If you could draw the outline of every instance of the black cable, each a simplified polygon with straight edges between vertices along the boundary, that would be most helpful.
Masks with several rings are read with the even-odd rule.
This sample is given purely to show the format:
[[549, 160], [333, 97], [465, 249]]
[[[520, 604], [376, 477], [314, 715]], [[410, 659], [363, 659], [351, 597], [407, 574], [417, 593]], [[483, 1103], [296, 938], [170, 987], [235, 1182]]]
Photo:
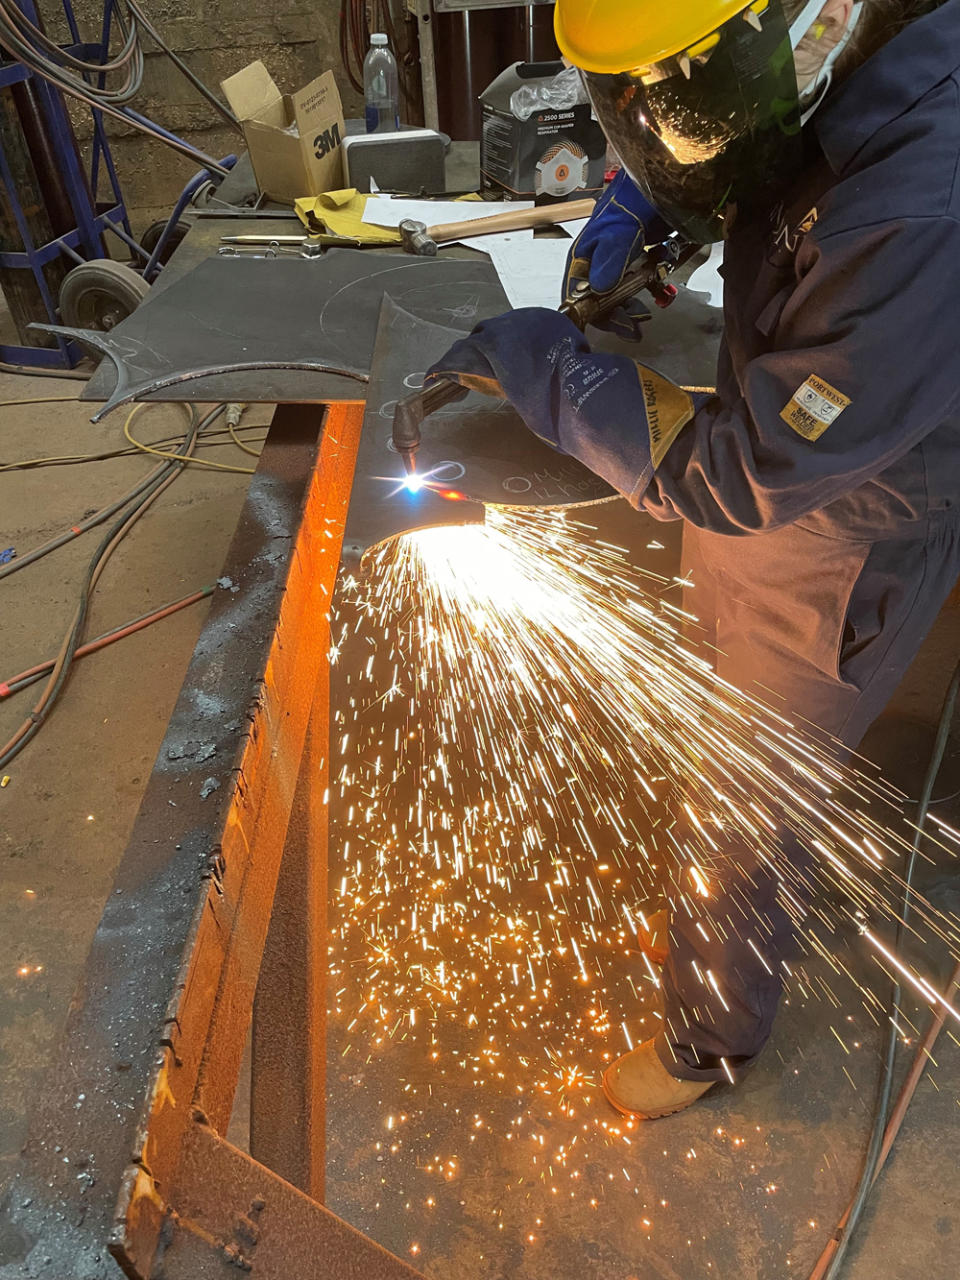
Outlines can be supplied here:
[[[128, 109], [126, 105], [142, 87], [144, 59], [139, 36], [137, 15], [128, 7], [128, 21], [118, 9], [117, 20], [125, 39], [120, 53], [100, 64], [88, 63], [69, 54], [51, 42], [15, 6], [11, 8], [0, 0], [0, 44], [34, 73], [93, 109], [98, 110], [162, 142], [206, 168], [224, 174], [228, 171], [215, 160], [189, 144], [173, 137]], [[124, 79], [119, 87], [109, 88], [102, 84], [92, 84], [90, 77], [101, 77], [119, 70], [123, 71]], [[204, 86], [204, 96], [213, 101], [212, 92]]]
[[[97, 527], [145, 492], [157, 477], [162, 475], [170, 465], [179, 465], [163, 461], [155, 467], [129, 490], [118, 498], [32, 550], [0, 567], [0, 581], [20, 571], [70, 542], [76, 537]], [[219, 417], [225, 409], [225, 403], [215, 408], [200, 421], [196, 428], [198, 434]], [[131, 448], [130, 453], [142, 452]], [[195, 416], [191, 407], [190, 413]]]
[[123, 69], [128, 76], [134, 75], [129, 69], [129, 63], [141, 62], [140, 70], [142, 74], [142, 53], [140, 49], [135, 25], [125, 21], [121, 10], [116, 10], [118, 26], [124, 38], [120, 52], [96, 64], [77, 57], [58, 43], [50, 39], [42, 29], [31, 22], [16, 3], [11, 9], [4, 5], [0, 9], [4, 23], [25, 42], [40, 51], [44, 50], [54, 63], [93, 75], [109, 74]]
[[[157, 470], [149, 484], [108, 531], [93, 556], [85, 573], [78, 605], [44, 690], [28, 717], [5, 745], [0, 748], [0, 770], [8, 765], [36, 735], [49, 716], [65, 687], [72, 667], [74, 654], [80, 645], [90, 601], [100, 576], [114, 550], [157, 497], [183, 472], [184, 464], [180, 461], [170, 461]], [[193, 452], [203, 422], [194, 419], [177, 452], [185, 459]]]
[[[28, 20], [16, 4], [11, 7], [0, 2], [0, 32], [4, 44], [24, 62], [44, 65], [66, 84], [75, 84], [107, 103], [122, 104], [130, 100], [141, 87], [144, 66], [142, 52], [135, 24], [125, 22], [121, 11], [117, 10], [117, 21], [124, 38], [120, 52], [111, 59], [108, 55], [101, 63], [93, 63], [76, 57], [48, 38], [43, 31]], [[93, 86], [84, 76], [107, 76], [122, 71], [125, 76], [119, 87]]]
[[[893, 1086], [898, 1042], [898, 1022], [900, 1014], [901, 986], [897, 979], [893, 979], [890, 1013], [890, 1025], [884, 1058], [878, 1101], [864, 1165], [847, 1221], [837, 1238], [837, 1247], [823, 1280], [836, 1280], [845, 1255], [869, 1195], [876, 1173], [887, 1122]], [[933, 791], [948, 743], [960, 685], [960, 663], [958, 663], [943, 701], [936, 738], [928, 765], [917, 813], [914, 836], [905, 871], [901, 911], [896, 934], [896, 952], [900, 951], [911, 908], [913, 882], [920, 845]]]
[[197, 91], [225, 120], [237, 132], [242, 133], [242, 126], [234, 113], [228, 108], [188, 66], [164, 39], [144, 12], [134, 0], [126, 0], [127, 7], [135, 17], [140, 26], [146, 31], [157, 46], [171, 60], [181, 73], [193, 86]]

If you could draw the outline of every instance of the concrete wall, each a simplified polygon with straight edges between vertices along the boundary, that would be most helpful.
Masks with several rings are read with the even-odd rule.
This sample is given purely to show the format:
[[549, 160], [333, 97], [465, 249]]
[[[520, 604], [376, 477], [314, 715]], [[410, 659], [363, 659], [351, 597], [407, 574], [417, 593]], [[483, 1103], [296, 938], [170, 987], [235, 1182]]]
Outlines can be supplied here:
[[[337, 29], [340, 0], [206, 0], [145, 0], [145, 10], [164, 37], [204, 82], [217, 92], [220, 81], [255, 59], [262, 60], [283, 92], [291, 92], [330, 67], [336, 74], [346, 114], [357, 114], [363, 103], [350, 87], [340, 65]], [[136, 234], [156, 218], [166, 216], [183, 186], [198, 168], [191, 161], [140, 133], [111, 123], [112, 148]], [[231, 130], [163, 55], [149, 52], [142, 95], [135, 108], [216, 158], [243, 147], [242, 138]], [[98, 32], [102, 0], [79, 0], [77, 6], [85, 36]]]

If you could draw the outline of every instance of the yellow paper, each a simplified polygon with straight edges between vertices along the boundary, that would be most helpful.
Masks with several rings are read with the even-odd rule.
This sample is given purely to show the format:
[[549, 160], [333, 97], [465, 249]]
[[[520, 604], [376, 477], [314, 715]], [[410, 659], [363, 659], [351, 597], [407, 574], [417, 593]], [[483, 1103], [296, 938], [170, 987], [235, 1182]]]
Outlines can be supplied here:
[[401, 236], [397, 228], [386, 228], [363, 222], [363, 213], [368, 196], [353, 189], [344, 189], [298, 199], [295, 203], [295, 209], [298, 216], [309, 231], [318, 231], [322, 228], [330, 234], [344, 236], [369, 244], [395, 245], [401, 243]]

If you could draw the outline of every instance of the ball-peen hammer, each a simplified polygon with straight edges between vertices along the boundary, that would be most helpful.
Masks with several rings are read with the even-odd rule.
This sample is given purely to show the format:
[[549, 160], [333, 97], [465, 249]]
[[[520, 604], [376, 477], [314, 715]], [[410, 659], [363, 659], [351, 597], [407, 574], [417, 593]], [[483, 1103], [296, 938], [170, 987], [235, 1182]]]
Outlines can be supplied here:
[[438, 245], [462, 239], [560, 224], [564, 222], [590, 218], [596, 203], [591, 199], [576, 201], [527, 209], [519, 209], [481, 218], [427, 226], [424, 222], [413, 219], [405, 219], [399, 223], [402, 246], [406, 251], [422, 256], [436, 256]]

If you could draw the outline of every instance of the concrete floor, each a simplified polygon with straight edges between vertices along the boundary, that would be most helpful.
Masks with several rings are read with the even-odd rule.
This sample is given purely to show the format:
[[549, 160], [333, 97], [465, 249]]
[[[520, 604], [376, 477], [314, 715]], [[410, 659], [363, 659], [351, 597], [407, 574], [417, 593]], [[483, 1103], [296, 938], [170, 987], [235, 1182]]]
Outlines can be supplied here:
[[[128, 835], [205, 614], [203, 602], [78, 664], [60, 703], [36, 740], [4, 771], [11, 779], [0, 795], [0, 1172], [9, 1171], [25, 1132], [25, 1112], [36, 1095]], [[242, 502], [247, 476], [190, 469], [159, 499], [112, 558], [94, 601], [88, 634], [92, 636], [215, 581]], [[0, 550], [13, 546], [21, 555], [129, 487], [154, 465], [146, 456], [0, 475]], [[3, 679], [55, 654], [76, 602], [77, 583], [99, 539], [93, 531], [0, 584], [0, 626]], [[83, 405], [0, 406], [0, 461], [123, 448], [122, 414], [94, 427]], [[77, 396], [82, 383], [0, 375], [0, 401], [33, 396]], [[171, 406], [142, 411], [133, 425], [142, 440], [155, 440], [183, 431], [187, 414]], [[36, 699], [36, 687], [0, 703], [0, 739], [7, 740]], [[254, 462], [233, 447], [210, 449], [205, 456], [243, 466]], [[251, 412], [251, 421], [268, 421], [268, 411]]]
[[[329, 1203], [337, 1212], [403, 1256], [411, 1257], [431, 1276], [620, 1280], [652, 1276], [676, 1280], [737, 1276], [758, 1280], [807, 1274], [856, 1177], [873, 1091], [876, 1037], [865, 1027], [862, 1053], [848, 1059], [828, 1034], [824, 1005], [791, 1005], [780, 1019], [772, 1048], [740, 1089], [716, 1091], [699, 1108], [642, 1130], [630, 1148], [595, 1148], [574, 1199], [569, 1177], [532, 1177], [528, 1154], [502, 1140], [517, 1104], [450, 1080], [427, 1107], [424, 1067], [400, 1049], [367, 1064], [340, 1058], [342, 1029], [331, 1029]], [[50, 1055], [204, 616], [201, 604], [80, 663], [50, 723], [9, 769], [0, 807], [0, 1177], [10, 1171]], [[946, 1040], [933, 1081], [923, 1085], [846, 1272], [852, 1280], [882, 1276], [947, 1280], [958, 1273], [960, 1170], [954, 1158], [960, 1049]], [[92, 635], [215, 580], [241, 505], [245, 477], [193, 471], [180, 478], [124, 543], [103, 579], [91, 621]], [[23, 552], [126, 487], [151, 465], [145, 458], [0, 475], [0, 545]], [[3, 678], [54, 652], [96, 535], [88, 535], [0, 585]], [[960, 640], [960, 608], [949, 607], [870, 744], [871, 753], [889, 757], [892, 779], [911, 789]], [[93, 427], [81, 406], [0, 407], [0, 460], [110, 448], [122, 441], [119, 416]], [[0, 398], [76, 394], [77, 383], [1, 377]], [[179, 431], [184, 415], [168, 407], [142, 415], [135, 429], [147, 440]], [[30, 694], [0, 704], [0, 740], [19, 723]], [[564, 1141], [565, 1121], [545, 1113], [530, 1116], [551, 1145]], [[403, 1133], [389, 1137], [386, 1115], [407, 1112]], [[227, 447], [207, 456], [244, 464], [244, 456]], [[485, 1124], [471, 1144], [466, 1127], [481, 1110]], [[458, 1162], [448, 1175], [433, 1167], [435, 1154]]]
[[[431, 1276], [528, 1280], [702, 1280], [807, 1277], [858, 1178], [877, 1082], [879, 1037], [856, 996], [820, 962], [806, 965], [812, 991], [820, 977], [837, 992], [840, 1008], [793, 993], [780, 1014], [773, 1039], [756, 1067], [737, 1088], [719, 1087], [693, 1109], [629, 1133], [630, 1146], [596, 1128], [618, 1120], [601, 1099], [587, 1092], [577, 1095], [575, 1120], [532, 1088], [543, 1047], [492, 1022], [505, 1080], [473, 1075], [476, 1050], [462, 1030], [439, 1026], [436, 1046], [419, 1024], [379, 1050], [355, 1023], [356, 1005], [331, 1023], [328, 1051], [328, 1202], [337, 1212]], [[888, 1170], [843, 1272], [851, 1280], [920, 1276], [946, 1280], [958, 1274], [960, 1173], [954, 1160], [934, 1155], [958, 1129], [960, 1042], [943, 1037], [932, 1076], [923, 1082]], [[887, 775], [914, 795], [930, 749], [932, 730], [960, 643], [960, 608], [952, 601], [884, 719], [872, 731], [864, 752], [887, 763]], [[679, 560], [678, 529], [653, 524], [620, 504], [590, 512], [602, 538], [631, 548], [639, 564], [652, 534], [668, 547], [646, 562], [662, 574]], [[588, 1000], [614, 1010], [636, 1007], [624, 982], [642, 966], [608, 961], [602, 985]], [[835, 938], [835, 950], [861, 981], [886, 994], [887, 985], [855, 936]], [[960, 743], [949, 754], [936, 795], [943, 797], [959, 789]], [[348, 986], [361, 950], [339, 947], [336, 986]], [[584, 1040], [583, 1070], [595, 1073], [607, 1043]], [[923, 961], [945, 985], [952, 963], [928, 950]], [[922, 873], [928, 883], [957, 870], [947, 861]], [[960, 894], [949, 888], [937, 903], [956, 912]], [[960, 813], [956, 800], [937, 806], [943, 817]], [[838, 1025], [852, 1049], [843, 1049], [828, 1027]], [[908, 1014], [924, 1027], [929, 1015], [908, 1007]], [[331, 889], [336, 897], [340, 871], [331, 870]], [[583, 993], [570, 992], [575, 1007], [583, 1006]], [[520, 886], [518, 912], [528, 906]]]

